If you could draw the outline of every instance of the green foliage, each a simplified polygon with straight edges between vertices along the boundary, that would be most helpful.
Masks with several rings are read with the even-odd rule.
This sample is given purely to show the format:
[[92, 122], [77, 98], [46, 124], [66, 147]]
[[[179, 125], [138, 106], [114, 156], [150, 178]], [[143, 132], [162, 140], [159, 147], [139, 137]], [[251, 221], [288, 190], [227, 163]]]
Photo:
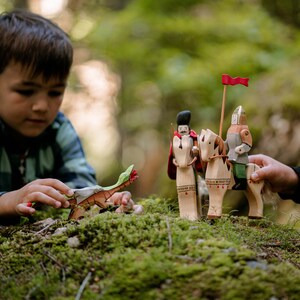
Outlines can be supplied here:
[[[275, 22], [262, 10], [260, 6], [249, 1], [244, 1], [236, 5], [236, 1], [187, 1], [183, 2], [179, 1], [133, 1], [123, 10], [116, 13], [107, 12], [102, 14], [101, 19], [89, 36], [89, 45], [97, 55], [106, 59], [121, 74], [123, 82], [122, 94], [119, 99], [122, 110], [122, 125], [132, 134], [139, 130], [142, 120], [138, 117], [143, 115], [143, 126], [151, 126], [159, 130], [168, 126], [174, 119], [178, 111], [187, 108], [192, 109], [199, 126], [210, 126], [215, 127], [218, 122], [222, 88], [220, 83], [221, 73], [228, 73], [234, 76], [247, 76], [256, 78], [260, 74], [275, 68], [288, 58], [291, 30]], [[228, 95], [228, 114], [238, 102], [245, 89], [238, 87]], [[155, 119], [151, 118], [154, 110], [160, 117]], [[167, 14], [160, 14], [167, 10]], [[131, 118], [126, 118], [129, 113]]]
[[1, 12], [12, 9], [13, 6], [12, 3], [13, 5], [12, 1], [4, 0], [0, 0], [0, 10]]
[[[183, 2], [181, 1], [174, 1], [170, 0], [158, 1], [144, 0], [137, 4], [138, 8], [146, 13], [165, 14], [173, 13], [174, 12], [178, 13], [182, 11], [185, 11], [190, 8], [202, 2], [206, 2], [207, 1], [195, 0], [187, 0]], [[137, 1], [133, 1], [133, 2], [135, 6]]]
[[[40, 228], [40, 223], [28, 223], [22, 226], [0, 228], [1, 237], [0, 241], [1, 267], [0, 299], [74, 299], [78, 292], [83, 281], [88, 278], [80, 299], [260, 299], [281, 298], [297, 299], [300, 289], [300, 259], [297, 247], [299, 247], [299, 232], [286, 226], [279, 226], [266, 219], [258, 220], [226, 216], [212, 223], [205, 220], [191, 221], [178, 218], [178, 206], [170, 200], [154, 198], [142, 200], [146, 213], [142, 215], [122, 215], [108, 212], [85, 218], [79, 222], [56, 219], [51, 226]], [[68, 240], [76, 238], [79, 242], [76, 247]], [[67, 229], [60, 234], [53, 234], [60, 227]]]

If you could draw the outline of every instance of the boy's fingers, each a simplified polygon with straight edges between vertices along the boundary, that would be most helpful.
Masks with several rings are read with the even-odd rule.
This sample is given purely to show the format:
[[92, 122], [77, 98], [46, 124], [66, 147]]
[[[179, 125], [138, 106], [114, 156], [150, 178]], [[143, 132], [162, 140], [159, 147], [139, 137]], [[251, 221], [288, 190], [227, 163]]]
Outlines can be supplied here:
[[59, 180], [50, 178], [46, 179], [40, 179], [36, 181], [36, 183], [42, 185], [51, 187], [58, 191], [62, 194], [66, 194], [68, 196], [72, 196], [74, 193], [72, 189], [71, 189], [65, 184]]
[[[55, 195], [55, 189], [54, 192], [48, 194], [47, 192], [39, 190], [40, 191], [33, 192], [25, 196], [23, 200], [23, 203], [26, 203], [26, 207], [28, 202], [37, 202], [45, 204], [51, 206], [55, 208], [58, 208], [64, 205], [65, 205], [66, 200], [62, 201], [61, 201], [56, 198], [52, 196]], [[59, 194], [59, 196], [63, 196], [61, 195]]]
[[132, 197], [130, 192], [126, 191], [124, 192], [123, 192], [121, 200], [121, 204], [123, 205], [127, 205], [131, 200], [131, 196]]
[[57, 208], [62, 206], [64, 207], [68, 207], [69, 205], [68, 199], [62, 193], [52, 186], [45, 185], [41, 184], [32, 186], [31, 185], [29, 193], [24, 197], [23, 202], [42, 202]]
[[29, 216], [35, 213], [35, 209], [27, 205], [27, 203], [21, 203], [16, 206], [16, 210], [19, 215], [28, 216]]
[[131, 201], [131, 193], [127, 191], [122, 191], [124, 192], [117, 192], [112, 195], [109, 200], [115, 205], [125, 205]]
[[62, 203], [62, 205], [64, 208], [68, 208], [70, 205], [69, 201], [66, 201]]

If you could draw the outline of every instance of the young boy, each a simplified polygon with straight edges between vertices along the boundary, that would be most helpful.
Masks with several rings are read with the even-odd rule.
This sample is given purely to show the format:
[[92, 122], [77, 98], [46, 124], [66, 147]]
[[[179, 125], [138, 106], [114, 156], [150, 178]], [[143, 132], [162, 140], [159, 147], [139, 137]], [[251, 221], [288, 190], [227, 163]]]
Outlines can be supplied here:
[[[28, 12], [19, 10], [0, 15], [0, 157], [0, 223], [12, 223], [18, 220], [19, 215], [33, 215], [35, 211], [27, 202], [38, 202], [58, 208], [70, 206], [64, 195], [73, 195], [72, 188], [81, 188], [97, 184], [94, 171], [87, 162], [79, 139], [69, 120], [59, 111], [62, 101], [73, 58], [73, 48], [67, 35], [60, 28], [50, 21], [38, 15]], [[130, 199], [130, 193], [119, 193], [115, 197]]]
[[300, 167], [290, 167], [270, 157], [265, 155], [260, 154], [258, 155], [253, 155], [249, 156], [249, 161], [258, 165], [261, 166], [261, 169], [255, 172], [250, 176], [253, 181], [264, 180], [268, 181], [270, 184], [273, 192], [278, 192], [282, 199], [290, 199], [297, 203], [300, 203]]

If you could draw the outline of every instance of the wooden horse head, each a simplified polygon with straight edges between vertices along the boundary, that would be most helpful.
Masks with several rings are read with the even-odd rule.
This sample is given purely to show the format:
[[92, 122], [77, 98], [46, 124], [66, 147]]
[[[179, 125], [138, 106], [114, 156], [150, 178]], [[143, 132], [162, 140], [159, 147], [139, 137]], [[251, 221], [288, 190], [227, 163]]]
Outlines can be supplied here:
[[201, 157], [204, 162], [209, 162], [213, 157], [220, 156], [224, 156], [226, 155], [226, 151], [225, 147], [224, 142], [219, 136], [212, 131], [208, 129], [204, 130], [203, 128], [200, 135], [198, 138], [199, 147], [201, 151]]

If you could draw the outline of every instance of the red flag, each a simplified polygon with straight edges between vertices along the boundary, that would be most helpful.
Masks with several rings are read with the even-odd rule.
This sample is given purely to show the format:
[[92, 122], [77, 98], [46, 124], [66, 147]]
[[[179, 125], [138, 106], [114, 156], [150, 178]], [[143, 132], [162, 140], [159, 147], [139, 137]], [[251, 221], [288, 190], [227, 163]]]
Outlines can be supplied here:
[[249, 86], [248, 85], [249, 78], [245, 78], [237, 77], [233, 78], [227, 74], [223, 74], [222, 77], [222, 84], [225, 85], [232, 85], [241, 84], [245, 86]]

